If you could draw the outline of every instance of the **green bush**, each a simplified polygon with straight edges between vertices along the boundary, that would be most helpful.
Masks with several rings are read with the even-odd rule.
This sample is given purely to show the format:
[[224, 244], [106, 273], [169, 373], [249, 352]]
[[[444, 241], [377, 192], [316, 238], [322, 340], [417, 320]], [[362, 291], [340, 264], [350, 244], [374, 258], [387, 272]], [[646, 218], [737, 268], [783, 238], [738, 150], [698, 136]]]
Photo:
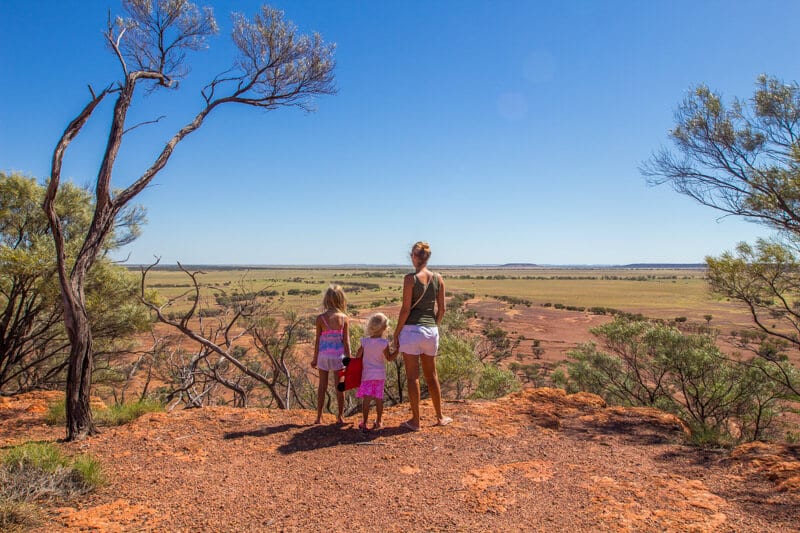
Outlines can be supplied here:
[[463, 336], [444, 333], [440, 339], [439, 354], [436, 359], [437, 372], [442, 389], [446, 391], [450, 389], [455, 390], [455, 399], [465, 398], [474, 387], [474, 383], [481, 370], [481, 364], [476, 355], [474, 342]]
[[567, 374], [561, 376], [569, 391], [586, 391], [600, 395], [609, 403], [636, 406], [651, 406], [675, 414], [684, 420], [691, 428], [694, 442], [701, 445], [720, 444], [762, 439], [768, 435], [777, 416], [786, 409], [785, 401], [791, 399], [787, 388], [781, 384], [781, 378], [797, 380], [797, 371], [785, 361], [768, 361], [762, 358], [745, 361], [732, 360], [720, 351], [711, 336], [703, 334], [685, 334], [673, 327], [657, 323], [629, 320], [617, 317], [614, 321], [592, 329], [592, 333], [602, 339], [606, 351], [602, 351], [593, 343], [583, 344], [568, 353]]
[[493, 399], [521, 390], [521, 385], [513, 372], [498, 367], [490, 364], [484, 366], [481, 372], [478, 385], [473, 395], [473, 398], [480, 399]]

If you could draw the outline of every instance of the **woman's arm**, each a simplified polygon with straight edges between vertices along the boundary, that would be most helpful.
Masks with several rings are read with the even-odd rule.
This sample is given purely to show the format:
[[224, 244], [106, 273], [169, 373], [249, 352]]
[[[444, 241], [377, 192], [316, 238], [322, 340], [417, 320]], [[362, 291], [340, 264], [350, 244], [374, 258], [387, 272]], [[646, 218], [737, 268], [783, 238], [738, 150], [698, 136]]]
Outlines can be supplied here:
[[363, 347], [360, 346], [357, 351], [356, 356], [356, 358], [362, 358], [363, 356]]
[[407, 274], [404, 278], [403, 292], [401, 309], [399, 315], [398, 320], [393, 339], [395, 346], [399, 346], [399, 335], [411, 311], [411, 304], [414, 282], [414, 274]]
[[446, 310], [445, 297], [445, 287], [443, 279], [441, 275], [435, 273], [439, 278], [439, 289], [437, 295], [437, 301], [436, 322], [437, 326], [441, 325], [442, 320]]
[[316, 319], [316, 329], [315, 338], [314, 353], [313, 358], [311, 364], [312, 368], [316, 368], [318, 360], [319, 352], [319, 343], [321, 332], [321, 321], [319, 315]]
[[396, 353], [394, 354], [391, 353], [389, 345], [387, 344], [383, 351], [384, 358], [388, 361], [393, 361], [396, 357]]

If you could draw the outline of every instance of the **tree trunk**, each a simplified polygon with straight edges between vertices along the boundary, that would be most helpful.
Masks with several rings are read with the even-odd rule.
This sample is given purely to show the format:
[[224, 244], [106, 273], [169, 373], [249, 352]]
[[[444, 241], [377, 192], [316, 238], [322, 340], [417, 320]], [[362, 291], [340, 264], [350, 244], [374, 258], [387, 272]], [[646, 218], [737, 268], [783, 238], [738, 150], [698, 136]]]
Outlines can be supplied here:
[[66, 324], [71, 344], [66, 390], [67, 441], [81, 440], [97, 433], [90, 407], [90, 396], [93, 364], [92, 337], [89, 322], [84, 309], [79, 305], [65, 309]]

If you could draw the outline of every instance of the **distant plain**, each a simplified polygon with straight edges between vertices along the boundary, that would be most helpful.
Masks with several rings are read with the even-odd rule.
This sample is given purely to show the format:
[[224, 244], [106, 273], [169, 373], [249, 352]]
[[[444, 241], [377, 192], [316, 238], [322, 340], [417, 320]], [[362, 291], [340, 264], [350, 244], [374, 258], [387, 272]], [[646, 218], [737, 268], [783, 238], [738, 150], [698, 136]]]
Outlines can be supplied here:
[[[748, 317], [744, 309], [711, 293], [706, 280], [705, 269], [637, 269], [603, 268], [514, 269], [469, 267], [461, 268], [433, 269], [442, 273], [449, 293], [472, 293], [478, 298], [508, 297], [528, 300], [534, 305], [559, 303], [566, 306], [605, 307], [640, 313], [655, 318], [674, 318], [675, 313], [700, 320], [707, 314], [725, 316], [726, 320], [748, 324]], [[396, 267], [337, 268], [333, 267], [282, 268], [254, 267], [249, 268], [188, 267], [189, 271], [200, 272], [198, 278], [208, 296], [218, 291], [252, 290], [275, 290], [282, 294], [284, 306], [300, 312], [312, 312], [319, 307], [322, 296], [311, 291], [322, 291], [331, 283], [342, 284], [352, 306], [365, 308], [398, 298], [405, 269]], [[147, 286], [156, 289], [164, 297], [176, 297], [191, 287], [191, 280], [184, 272], [170, 268], [151, 271], [147, 277]]]
[[[458, 293], [475, 295], [468, 305], [485, 317], [499, 318], [506, 312], [509, 318], [515, 317], [520, 333], [526, 329], [526, 317], [552, 321], [561, 317], [571, 323], [570, 338], [589, 338], [588, 328], [597, 320], [588, 320], [580, 332], [576, 320], [593, 317], [590, 308], [603, 307], [665, 320], [685, 317], [690, 321], [712, 325], [725, 335], [737, 330], [753, 327], [746, 309], [711, 292], [704, 268], [552, 268], [432, 267], [443, 274], [448, 296]], [[329, 284], [336, 283], [344, 288], [353, 317], [362, 318], [372, 310], [382, 310], [395, 319], [400, 304], [402, 276], [410, 270], [400, 267], [223, 267], [186, 267], [193, 272], [199, 272], [197, 279], [202, 284], [203, 306], [217, 307], [215, 295], [265, 291], [277, 309], [295, 311], [301, 315], [319, 312], [323, 293]], [[146, 287], [157, 290], [162, 299], [177, 298], [168, 311], [182, 312], [188, 309], [192, 289], [191, 280], [185, 273], [171, 267], [151, 271], [147, 277]]]

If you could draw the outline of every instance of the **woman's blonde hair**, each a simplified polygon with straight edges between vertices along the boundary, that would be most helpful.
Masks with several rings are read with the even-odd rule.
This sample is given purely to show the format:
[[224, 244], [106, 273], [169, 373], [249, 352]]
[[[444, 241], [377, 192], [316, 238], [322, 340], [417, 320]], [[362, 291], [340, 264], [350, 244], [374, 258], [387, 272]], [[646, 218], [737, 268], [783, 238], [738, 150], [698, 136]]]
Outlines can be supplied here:
[[330, 285], [326, 291], [323, 298], [323, 308], [326, 310], [335, 310], [347, 314], [347, 304], [344, 292], [341, 286], [337, 285]]
[[388, 327], [388, 319], [386, 315], [382, 313], [375, 313], [369, 317], [366, 327], [366, 332], [367, 336], [371, 337], [382, 334], [384, 330]]
[[431, 255], [431, 249], [429, 243], [422, 241], [418, 241], [413, 245], [411, 252], [414, 256], [425, 262], [427, 262]]

